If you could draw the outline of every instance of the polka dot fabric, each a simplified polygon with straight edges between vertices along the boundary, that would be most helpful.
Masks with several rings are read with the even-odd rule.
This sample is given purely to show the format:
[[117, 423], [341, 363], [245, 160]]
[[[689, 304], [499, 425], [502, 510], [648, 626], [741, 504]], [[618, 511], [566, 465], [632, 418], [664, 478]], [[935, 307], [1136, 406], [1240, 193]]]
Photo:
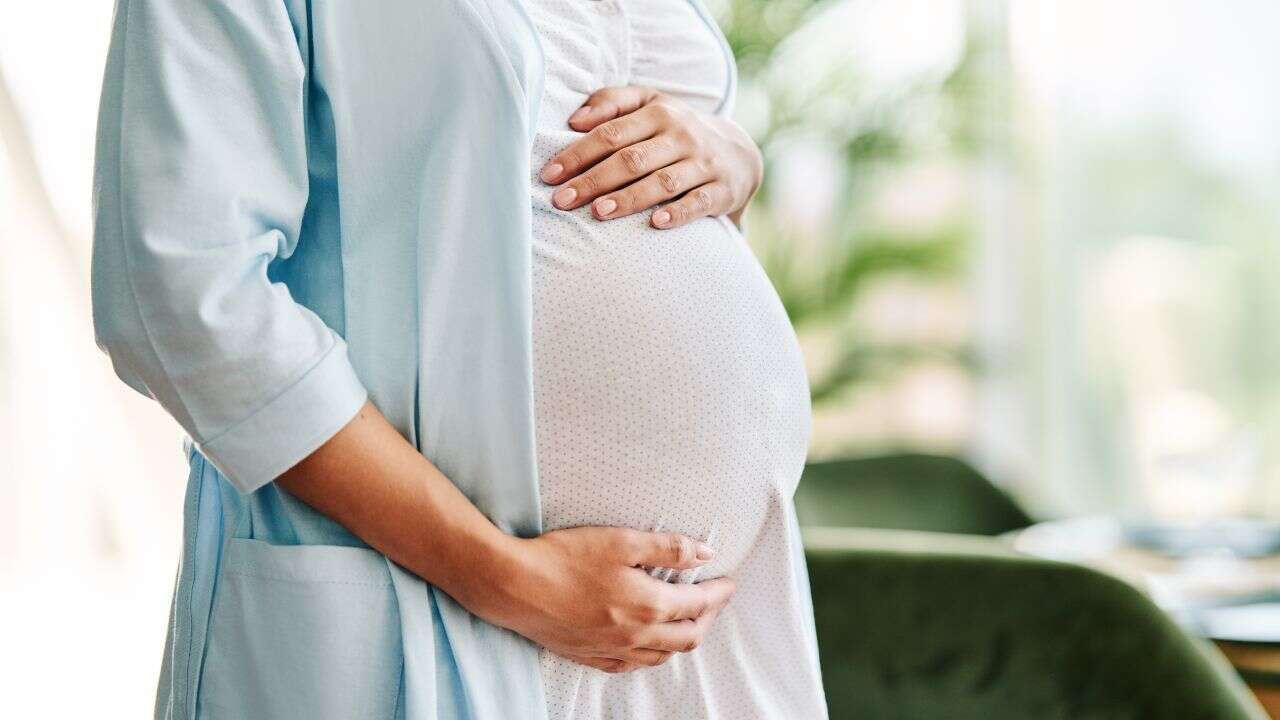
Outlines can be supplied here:
[[[718, 552], [712, 564], [681, 574], [657, 568], [653, 574], [674, 583], [730, 575], [739, 589], [700, 647], [661, 666], [619, 675], [605, 674], [543, 651], [541, 662], [551, 720], [825, 718], [811, 612], [791, 499], [805, 459], [809, 432], [808, 388], [796, 339], [773, 288], [738, 231], [725, 218], [702, 219], [672, 231], [649, 228], [647, 212], [603, 223], [592, 218], [587, 207], [565, 213], [549, 204], [552, 189], [531, 176], [533, 194], [534, 381], [540, 488], [545, 529], [599, 524], [679, 532], [708, 541]], [[593, 91], [608, 85], [643, 84], [662, 89], [708, 112], [720, 106], [729, 72], [717, 40], [686, 0], [525, 0], [546, 54], [546, 78], [533, 156], [534, 171], [580, 135], [567, 127], [567, 118]]]

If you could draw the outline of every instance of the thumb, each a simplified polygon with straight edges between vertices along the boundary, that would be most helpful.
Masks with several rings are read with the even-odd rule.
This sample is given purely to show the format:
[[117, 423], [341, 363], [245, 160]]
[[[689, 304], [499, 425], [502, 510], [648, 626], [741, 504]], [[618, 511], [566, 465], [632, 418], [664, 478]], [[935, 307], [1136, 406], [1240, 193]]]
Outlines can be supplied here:
[[629, 85], [602, 88], [591, 95], [582, 106], [569, 117], [569, 124], [575, 131], [586, 132], [605, 122], [638, 110], [654, 98], [657, 94], [653, 89], [641, 86]]
[[629, 543], [627, 562], [632, 565], [669, 568], [679, 570], [695, 568], [711, 560], [714, 556], [714, 551], [705, 544], [678, 533], [660, 533], [634, 532]]

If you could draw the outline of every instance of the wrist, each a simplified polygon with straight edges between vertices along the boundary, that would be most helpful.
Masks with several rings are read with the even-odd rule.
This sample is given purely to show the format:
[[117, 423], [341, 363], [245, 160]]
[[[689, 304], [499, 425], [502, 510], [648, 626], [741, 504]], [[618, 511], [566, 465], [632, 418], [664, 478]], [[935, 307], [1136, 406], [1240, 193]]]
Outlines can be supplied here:
[[478, 544], [466, 569], [467, 574], [455, 598], [461, 604], [474, 614], [496, 624], [508, 626], [514, 600], [520, 597], [523, 581], [532, 562], [529, 556], [532, 549], [529, 540], [507, 534], [495, 527], [492, 535]]

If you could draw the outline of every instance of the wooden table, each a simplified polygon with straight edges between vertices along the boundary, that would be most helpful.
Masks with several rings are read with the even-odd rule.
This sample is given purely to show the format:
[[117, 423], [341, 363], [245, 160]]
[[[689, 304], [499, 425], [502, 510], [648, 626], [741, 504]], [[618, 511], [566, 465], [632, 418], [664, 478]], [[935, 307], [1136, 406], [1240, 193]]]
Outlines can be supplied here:
[[1121, 523], [1112, 518], [1088, 517], [1037, 524], [1008, 536], [1017, 550], [1036, 556], [1084, 564], [1116, 576], [1138, 587], [1191, 632], [1212, 640], [1239, 673], [1272, 718], [1280, 720], [1280, 555], [1242, 559], [1223, 552], [1192, 556], [1174, 557], [1137, 546], [1131, 542]]
[[1224, 655], [1241, 674], [1244, 680], [1271, 718], [1276, 719], [1280, 718], [1280, 643], [1255, 643], [1219, 640], [1214, 642]]

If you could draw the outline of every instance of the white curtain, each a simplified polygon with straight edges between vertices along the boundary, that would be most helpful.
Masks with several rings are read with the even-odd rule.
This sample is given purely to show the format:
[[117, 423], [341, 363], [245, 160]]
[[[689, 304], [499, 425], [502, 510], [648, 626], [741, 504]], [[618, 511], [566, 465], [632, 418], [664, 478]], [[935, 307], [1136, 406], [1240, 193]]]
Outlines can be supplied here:
[[1268, 0], [1205, 3], [1192, 0], [1081, 1], [1019, 0], [994, 17], [1007, 53], [993, 120], [987, 226], [977, 271], [987, 391], [980, 448], [991, 465], [1017, 465], [1023, 491], [1041, 511], [1056, 514], [1102, 511], [1173, 520], [1197, 521], [1244, 514], [1276, 517], [1280, 437], [1280, 217], [1280, 47], [1273, 43], [1280, 7]]
[[142, 717], [149, 713], [176, 564], [185, 470], [177, 427], [153, 405], [120, 384], [93, 343], [88, 288], [90, 178], [94, 120], [111, 2], [76, 6], [74, 23], [65, 22], [68, 9], [57, 4], [0, 2], [0, 638], [0, 676], [6, 679], [0, 698], [0, 717], [34, 717], [55, 714], [103, 717]]

